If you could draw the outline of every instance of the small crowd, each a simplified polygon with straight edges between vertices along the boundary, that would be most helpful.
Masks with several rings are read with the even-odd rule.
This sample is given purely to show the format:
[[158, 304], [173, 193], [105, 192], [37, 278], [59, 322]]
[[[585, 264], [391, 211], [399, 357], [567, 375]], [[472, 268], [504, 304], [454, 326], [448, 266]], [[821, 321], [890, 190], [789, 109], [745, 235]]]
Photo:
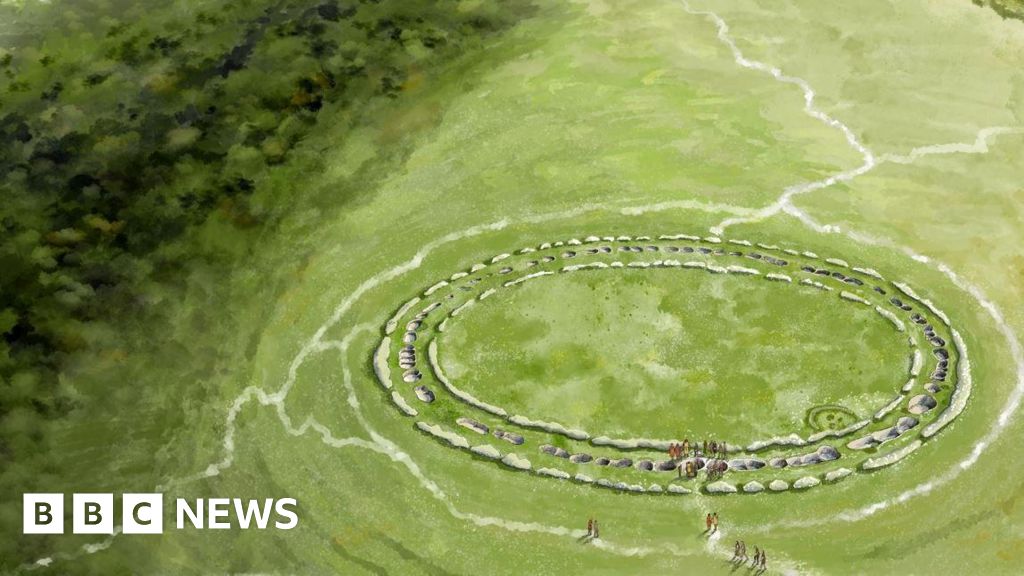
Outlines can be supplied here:
[[[766, 571], [766, 564], [767, 560], [765, 551], [755, 546], [754, 558], [748, 557], [746, 543], [742, 540], [735, 540], [733, 558], [729, 561], [738, 567], [745, 565], [750, 561], [750, 568], [756, 570], [755, 574], [760, 574]], [[706, 514], [705, 521], [706, 528], [705, 533], [710, 537], [719, 531], [719, 517], [717, 512]], [[587, 534], [583, 540], [588, 541], [600, 538], [600, 526], [598, 520], [590, 517], [587, 522]]]
[[701, 456], [707, 458], [727, 459], [727, 445], [725, 442], [713, 440], [711, 441], [705, 440], [701, 443], [695, 442], [691, 444], [688, 438], [681, 443], [671, 443], [668, 452], [671, 459], [678, 460], [690, 457], [696, 457]]
[[751, 562], [751, 567], [756, 569], [760, 572], [766, 571], [766, 556], [765, 551], [755, 546], [755, 553], [752, 559], [747, 555], [747, 550], [745, 542], [741, 540], [736, 540], [734, 547], [734, 554], [731, 562], [741, 566], [746, 564], [749, 559]]
[[[746, 543], [742, 540], [736, 540], [734, 547], [734, 553], [730, 563], [734, 563], [738, 566], [744, 566], [749, 560], [751, 563], [751, 567], [761, 573], [766, 570], [766, 555], [765, 551], [755, 546], [755, 553], [753, 558], [748, 557]], [[706, 528], [705, 532], [710, 536], [718, 531], [719, 520], [717, 512], [713, 513], [708, 513], [705, 518]]]

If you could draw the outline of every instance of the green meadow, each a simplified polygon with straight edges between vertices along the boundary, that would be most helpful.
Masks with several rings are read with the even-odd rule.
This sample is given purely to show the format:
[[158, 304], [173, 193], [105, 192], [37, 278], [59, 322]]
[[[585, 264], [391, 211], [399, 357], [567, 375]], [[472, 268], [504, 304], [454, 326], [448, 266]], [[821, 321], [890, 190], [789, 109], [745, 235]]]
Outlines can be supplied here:
[[632, 270], [569, 275], [529, 283], [507, 295], [496, 294], [458, 317], [438, 339], [445, 372], [463, 390], [514, 413], [619, 438], [719, 439], [745, 445], [762, 438], [805, 432], [808, 412], [819, 406], [838, 404], [863, 417], [886, 405], [905, 381], [907, 358], [905, 338], [871, 310], [839, 305], [813, 288], [796, 291], [768, 282], [705, 274]]

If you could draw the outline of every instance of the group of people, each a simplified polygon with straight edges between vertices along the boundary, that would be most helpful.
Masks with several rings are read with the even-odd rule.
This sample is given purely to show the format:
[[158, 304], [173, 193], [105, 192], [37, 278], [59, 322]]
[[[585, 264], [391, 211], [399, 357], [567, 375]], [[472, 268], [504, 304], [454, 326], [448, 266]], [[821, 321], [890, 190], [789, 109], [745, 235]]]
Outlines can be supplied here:
[[695, 460], [689, 460], [678, 465], [679, 478], [683, 478], [684, 470], [687, 478], [696, 478], [699, 471], [700, 465], [696, 459], [699, 456], [717, 461], [721, 461], [721, 465], [717, 465], [713, 467], [709, 464], [706, 469], [709, 479], [720, 476], [727, 468], [724, 461], [727, 457], [727, 446], [726, 442], [704, 440], [701, 444], [695, 443], [691, 444], [688, 438], [681, 443], [671, 443], [667, 451], [672, 461], [680, 461], [692, 456]]
[[689, 439], [684, 439], [683, 443], [670, 443], [668, 451], [669, 455], [672, 460], [678, 460], [692, 456], [695, 457], [699, 456], [723, 459], [727, 458], [727, 445], [725, 442], [712, 440], [712, 441], [705, 440], [701, 443], [695, 442], [691, 445]]
[[[741, 540], [736, 540], [734, 547], [734, 555], [731, 562], [737, 562], [741, 565], [745, 564], [750, 559], [748, 555], [745, 542]], [[766, 569], [766, 555], [765, 551], [755, 546], [755, 552], [751, 566], [762, 571]]]
[[710, 460], [705, 467], [706, 474], [709, 481], [717, 479], [722, 477], [724, 473], [728, 468], [728, 464], [723, 460]]
[[[742, 540], [735, 540], [734, 552], [731, 562], [741, 566], [746, 564], [749, 559], [751, 562], [751, 568], [756, 569], [758, 574], [763, 573], [766, 569], [766, 555], [765, 551], [755, 546], [755, 553], [752, 559], [748, 556], [745, 542]], [[719, 523], [719, 517], [717, 512], [707, 513], [705, 518], [706, 528], [705, 532], [709, 535], [714, 534], [718, 531]], [[589, 518], [587, 524], [587, 532], [586, 536], [587, 540], [600, 538], [600, 527], [597, 519]]]

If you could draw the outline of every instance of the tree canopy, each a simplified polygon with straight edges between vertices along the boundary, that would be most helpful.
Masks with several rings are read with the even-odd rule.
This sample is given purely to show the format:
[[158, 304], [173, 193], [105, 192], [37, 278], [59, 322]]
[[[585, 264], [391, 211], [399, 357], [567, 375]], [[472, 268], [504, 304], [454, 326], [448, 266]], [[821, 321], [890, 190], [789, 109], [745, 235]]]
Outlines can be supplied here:
[[[49, 462], [47, 423], [72, 416], [82, 402], [64, 377], [77, 358], [114, 355], [130, 347], [128, 325], [159, 327], [165, 319], [161, 304], [196, 258], [238, 258], [233, 252], [198, 254], [188, 244], [196, 229], [213, 217], [239, 231], [273, 228], [279, 215], [249, 202], [255, 189], [274, 185], [275, 174], [328, 108], [334, 115], [375, 99], [397, 99], [420, 69], [454, 58], [514, 22], [515, 3], [405, 0], [246, 0], [218, 3], [79, 0], [0, 6], [6, 44], [0, 44], [0, 329], [0, 478], [6, 534], [18, 533], [20, 493], [35, 491]], [[26, 549], [11, 541], [0, 546], [0, 569], [16, 565]], [[111, 388], [131, 386], [124, 382], [110, 382]]]

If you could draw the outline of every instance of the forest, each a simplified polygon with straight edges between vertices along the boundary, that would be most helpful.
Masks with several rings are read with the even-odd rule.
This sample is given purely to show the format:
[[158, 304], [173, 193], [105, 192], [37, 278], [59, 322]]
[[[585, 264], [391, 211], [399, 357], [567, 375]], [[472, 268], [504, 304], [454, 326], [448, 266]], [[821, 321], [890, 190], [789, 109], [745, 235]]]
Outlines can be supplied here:
[[1024, 0], [973, 0], [976, 5], [989, 7], [1005, 18], [1024, 19]]
[[[488, 37], [514, 24], [516, 3], [403, 0], [250, 0], [216, 3], [85, 0], [0, 6], [0, 175], [0, 394], [0, 493], [4, 502], [0, 522], [8, 533], [20, 532], [20, 493], [36, 491], [60, 467], [52, 429], [76, 420], [102, 417], [86, 407], [86, 393], [70, 384], [75, 366], [101, 356], [115, 365], [167, 331], [173, 308], [165, 303], [182, 298], [190, 268], [234, 266], [250, 242], [274, 227], [287, 209], [289, 189], [281, 184], [282, 166], [292, 161], [292, 171], [316, 170], [315, 163], [289, 157], [327, 110], [331, 118], [357, 117], [359, 109], [378, 99], [396, 99], [426, 71], [474, 49]], [[213, 220], [237, 241], [229, 250], [209, 246], [195, 231]], [[0, 569], [17, 559], [17, 542], [0, 543]], [[110, 381], [110, 400], [134, 383]], [[147, 391], [125, 391], [124, 401], [136, 402]], [[251, 202], [259, 190], [278, 202]]]

